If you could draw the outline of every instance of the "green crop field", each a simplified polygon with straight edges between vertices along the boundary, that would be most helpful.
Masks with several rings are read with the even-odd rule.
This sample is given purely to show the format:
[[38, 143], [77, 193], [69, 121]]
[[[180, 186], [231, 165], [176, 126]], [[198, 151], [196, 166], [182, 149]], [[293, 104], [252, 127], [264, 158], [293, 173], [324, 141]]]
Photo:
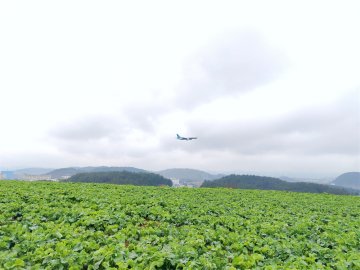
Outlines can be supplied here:
[[114, 185], [34, 182], [0, 181], [0, 269], [360, 269], [360, 197], [268, 191], [225, 189], [198, 189], [159, 187], [118, 186]]

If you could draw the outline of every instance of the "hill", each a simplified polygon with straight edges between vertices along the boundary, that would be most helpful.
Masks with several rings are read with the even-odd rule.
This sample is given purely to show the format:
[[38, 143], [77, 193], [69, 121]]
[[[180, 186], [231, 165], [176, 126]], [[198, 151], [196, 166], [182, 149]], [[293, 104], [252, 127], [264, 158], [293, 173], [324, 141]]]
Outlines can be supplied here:
[[200, 187], [222, 187], [233, 188], [250, 189], [273, 190], [291, 191], [298, 192], [321, 193], [326, 193], [346, 195], [353, 194], [353, 192], [348, 191], [343, 188], [326, 185], [304, 182], [288, 182], [281, 180], [277, 178], [258, 176], [252, 175], [231, 175], [212, 181], [205, 181]]
[[224, 175], [215, 175], [199, 170], [184, 168], [171, 168], [173, 169], [168, 169], [156, 172], [157, 173], [167, 178], [172, 178], [179, 179], [181, 183], [190, 184], [192, 184], [196, 186], [200, 186], [204, 180], [213, 180], [223, 176]]
[[157, 174], [151, 173], [120, 171], [116, 172], [112, 171], [113, 172], [103, 172], [81, 173], [77, 174], [69, 178], [66, 182], [77, 182], [100, 183], [107, 183], [125, 185], [153, 186], [159, 186], [163, 185], [172, 186], [172, 181], [161, 176]]
[[46, 174], [54, 170], [55, 169], [49, 168], [27, 168], [23, 169], [20, 169], [15, 171], [16, 174], [24, 174], [37, 175]]
[[342, 174], [335, 179], [332, 183], [333, 184], [337, 186], [339, 186], [351, 188], [360, 190], [360, 172], [350, 172]]
[[132, 167], [111, 167], [101, 166], [99, 167], [76, 167], [62, 168], [54, 170], [48, 173], [53, 179], [58, 179], [64, 177], [70, 177], [77, 174], [81, 173], [100, 172], [120, 172], [124, 171], [131, 172], [147, 172], [144, 170]]

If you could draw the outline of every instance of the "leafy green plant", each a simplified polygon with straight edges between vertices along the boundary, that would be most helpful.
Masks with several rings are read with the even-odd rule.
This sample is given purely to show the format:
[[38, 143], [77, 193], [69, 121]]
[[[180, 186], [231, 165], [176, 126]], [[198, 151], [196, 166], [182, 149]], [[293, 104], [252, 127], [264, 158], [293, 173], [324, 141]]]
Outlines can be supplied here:
[[343, 196], [324, 194], [312, 194], [272, 191], [207, 188], [195, 189], [181, 188], [105, 185], [101, 184], [0, 181], [0, 269], [360, 269], [360, 198], [353, 196]]

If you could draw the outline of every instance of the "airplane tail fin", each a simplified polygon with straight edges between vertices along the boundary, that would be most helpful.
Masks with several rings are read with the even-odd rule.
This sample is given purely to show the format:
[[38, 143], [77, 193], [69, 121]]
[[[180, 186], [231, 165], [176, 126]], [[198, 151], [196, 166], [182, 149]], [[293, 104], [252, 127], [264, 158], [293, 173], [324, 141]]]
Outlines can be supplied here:
[[179, 134], [176, 134], [178, 139], [179, 138], [180, 138]]

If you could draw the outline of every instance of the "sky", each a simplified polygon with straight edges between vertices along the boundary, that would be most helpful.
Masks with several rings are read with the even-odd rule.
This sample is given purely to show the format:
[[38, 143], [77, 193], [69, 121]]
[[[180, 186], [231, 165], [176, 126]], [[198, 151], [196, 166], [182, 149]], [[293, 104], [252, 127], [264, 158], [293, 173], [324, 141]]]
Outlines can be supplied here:
[[[34, 167], [58, 168], [72, 166], [132, 166], [150, 170], [186, 167], [221, 173], [250, 173], [259, 175], [305, 177], [333, 177], [345, 172], [360, 170], [360, 3], [355, 1], [89, 1], [1, 1], [0, 9], [0, 170]], [[185, 136], [198, 136], [197, 141], [176, 141], [176, 133]]]

